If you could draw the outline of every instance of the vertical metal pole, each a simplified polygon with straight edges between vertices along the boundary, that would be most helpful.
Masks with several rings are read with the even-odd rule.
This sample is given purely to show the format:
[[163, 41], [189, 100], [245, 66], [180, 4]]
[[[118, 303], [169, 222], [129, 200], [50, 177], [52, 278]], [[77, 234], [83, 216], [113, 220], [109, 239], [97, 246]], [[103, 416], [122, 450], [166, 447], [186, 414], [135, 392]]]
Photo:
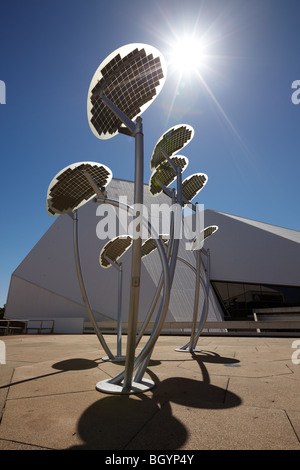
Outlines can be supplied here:
[[[124, 382], [123, 386], [125, 390], [130, 390], [132, 382], [135, 356], [136, 340], [138, 313], [140, 284], [141, 258], [141, 247], [142, 243], [141, 236], [142, 226], [140, 222], [140, 232], [138, 235], [136, 229], [133, 242], [132, 263], [130, 300], [127, 339], [127, 346], [125, 368]], [[141, 209], [143, 203], [144, 175], [143, 135], [142, 117], [138, 117], [136, 121], [135, 138], [135, 169], [134, 192], [134, 205], [139, 204]]]
[[209, 298], [210, 278], [210, 252], [208, 248], [207, 253], [207, 265], [206, 282], [206, 286], [203, 286], [204, 288], [206, 299], [206, 306], [205, 313], [200, 319], [198, 330], [195, 337], [194, 345], [194, 349], [195, 349], [199, 338], [204, 326], [207, 319], [209, 306]]
[[[201, 283], [204, 291], [205, 299], [205, 311], [201, 312], [199, 324], [197, 332], [195, 332], [194, 337], [194, 343], [191, 347], [191, 341], [190, 341], [183, 346], [179, 348], [176, 348], [175, 351], [182, 352], [187, 352], [196, 351], [196, 347], [198, 339], [202, 331], [204, 325], [206, 321], [208, 310], [208, 293], [200, 272], [200, 277], [199, 290], [200, 292], [200, 285]], [[197, 275], [197, 268], [194, 267], [184, 259], [178, 256], [178, 260], [182, 261], [185, 264]], [[199, 256], [198, 260], [200, 266], [201, 257]], [[194, 300], [194, 306], [195, 304], [195, 300]]]
[[196, 255], [197, 256], [196, 261], [196, 278], [195, 293], [194, 304], [193, 319], [191, 335], [190, 342], [189, 350], [192, 351], [193, 349], [194, 342], [195, 338], [195, 333], [197, 318], [199, 302], [200, 279], [201, 264], [201, 260], [200, 255], [202, 250], [198, 249]]
[[118, 320], [117, 328], [118, 326], [117, 335], [117, 357], [120, 358], [122, 354], [122, 343], [121, 345], [122, 339], [122, 328], [121, 324], [122, 308], [122, 279], [123, 271], [122, 264], [120, 264], [118, 272]]

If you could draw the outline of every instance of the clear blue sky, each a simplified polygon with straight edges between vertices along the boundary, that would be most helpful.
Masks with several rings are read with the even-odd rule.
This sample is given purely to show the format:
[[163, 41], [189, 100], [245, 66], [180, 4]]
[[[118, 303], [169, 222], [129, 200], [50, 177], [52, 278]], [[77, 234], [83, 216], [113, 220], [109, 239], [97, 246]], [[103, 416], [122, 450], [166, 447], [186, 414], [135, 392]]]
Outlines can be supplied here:
[[299, 199], [300, 106], [292, 103], [292, 82], [300, 79], [300, 4], [299, 0], [126, 0], [105, 1], [101, 0], [0, 0], [0, 79], [6, 83], [6, 105], [0, 105], [1, 204], [0, 253], [0, 307], [5, 303], [11, 274], [54, 221], [46, 214], [45, 204], [48, 185], [57, 172], [69, 164], [83, 160], [98, 161], [110, 167], [115, 177], [133, 180], [133, 140], [120, 135], [106, 141], [100, 141], [91, 133], [86, 116], [87, 91], [93, 75], [100, 63], [114, 50], [128, 43], [148, 43], [159, 49], [167, 59], [172, 45], [176, 40], [193, 31], [197, 36], [205, 38], [210, 59], [199, 75], [181, 77], [178, 71], [170, 70], [162, 92], [143, 115], [145, 139], [145, 183], [150, 177], [149, 161], [153, 148], [160, 136], [172, 126], [183, 123], [193, 125], [195, 137], [182, 154], [189, 158], [189, 165], [184, 176], [201, 171], [209, 176], [208, 184], [196, 200], [208, 208], [293, 229], [300, 230]]

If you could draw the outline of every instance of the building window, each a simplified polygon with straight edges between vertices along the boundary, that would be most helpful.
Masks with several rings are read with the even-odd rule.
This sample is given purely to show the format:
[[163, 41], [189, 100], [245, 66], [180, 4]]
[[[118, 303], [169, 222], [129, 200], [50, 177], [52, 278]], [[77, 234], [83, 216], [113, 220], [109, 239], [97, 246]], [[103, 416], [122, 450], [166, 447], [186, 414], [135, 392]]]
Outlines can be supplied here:
[[222, 307], [224, 312], [224, 320], [238, 320], [253, 319], [253, 309], [289, 307], [300, 307], [300, 287], [263, 284], [255, 284], [235, 282], [211, 281], [214, 289]]

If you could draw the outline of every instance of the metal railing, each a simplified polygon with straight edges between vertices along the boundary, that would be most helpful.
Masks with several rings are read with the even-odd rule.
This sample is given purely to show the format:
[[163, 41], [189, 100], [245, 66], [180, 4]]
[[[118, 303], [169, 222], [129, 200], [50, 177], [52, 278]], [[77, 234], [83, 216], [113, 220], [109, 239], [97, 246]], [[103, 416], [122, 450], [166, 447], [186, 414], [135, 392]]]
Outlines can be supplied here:
[[[261, 335], [265, 334], [276, 335], [300, 336], [300, 320], [272, 320], [256, 321], [247, 320], [243, 321], [208, 321], [205, 323], [202, 335], [246, 335]], [[162, 330], [162, 334], [166, 334], [183, 335], [190, 334], [192, 326], [192, 322], [165, 322]], [[111, 333], [115, 334], [117, 329], [117, 321], [104, 321], [102, 322], [98, 322], [99, 327], [103, 333]], [[83, 333], [93, 333], [92, 325], [88, 322], [84, 322], [83, 329]], [[122, 332], [126, 335], [128, 323], [124, 322], [122, 324]], [[153, 326], [150, 321], [146, 334], [150, 332]], [[138, 329], [142, 327], [142, 322], [138, 322]]]
[[33, 320], [0, 320], [0, 335], [7, 336], [5, 335], [22, 334], [29, 334], [33, 332], [36, 334], [46, 334], [44, 333], [52, 334], [54, 329], [54, 320], [44, 319]]
[[220, 321], [222, 322], [214, 321], [206, 322], [203, 333], [212, 334], [217, 334], [216, 330], [221, 328], [226, 330], [221, 333], [229, 335], [262, 335], [291, 336], [300, 336], [300, 320], [273, 320], [261, 320], [253, 321], [249, 320], [239, 321]]
[[[201, 335], [255, 335], [300, 336], [300, 317], [294, 320], [288, 319], [264, 320], [214, 321], [206, 321]], [[22, 321], [14, 320], [0, 320], [0, 335], [26, 334], [52, 334], [54, 329], [54, 320], [43, 319], [41, 320], [26, 320]], [[191, 333], [193, 322], [165, 322], [162, 330], [162, 334], [187, 335]], [[97, 323], [102, 332], [106, 334], [116, 334], [118, 326], [117, 321], [105, 321]], [[91, 323], [87, 321], [83, 325], [83, 334], [94, 333], [94, 329]], [[122, 322], [122, 333], [127, 335], [128, 322]], [[154, 323], [150, 322], [144, 334], [151, 333]], [[143, 322], [137, 322], [137, 331], [143, 326]]]
[[26, 333], [27, 322], [25, 321], [11, 320], [0, 320], [0, 335], [22, 334]]

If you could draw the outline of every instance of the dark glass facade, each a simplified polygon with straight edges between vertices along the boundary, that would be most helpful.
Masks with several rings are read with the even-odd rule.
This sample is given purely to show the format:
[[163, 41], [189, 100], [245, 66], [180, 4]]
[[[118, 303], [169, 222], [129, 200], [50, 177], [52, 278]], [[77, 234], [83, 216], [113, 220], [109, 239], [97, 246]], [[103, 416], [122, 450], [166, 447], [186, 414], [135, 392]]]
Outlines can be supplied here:
[[236, 282], [210, 281], [215, 291], [224, 312], [224, 320], [238, 320], [253, 319], [253, 309], [291, 307], [296, 307], [300, 306], [300, 287], [263, 284], [255, 284]]

